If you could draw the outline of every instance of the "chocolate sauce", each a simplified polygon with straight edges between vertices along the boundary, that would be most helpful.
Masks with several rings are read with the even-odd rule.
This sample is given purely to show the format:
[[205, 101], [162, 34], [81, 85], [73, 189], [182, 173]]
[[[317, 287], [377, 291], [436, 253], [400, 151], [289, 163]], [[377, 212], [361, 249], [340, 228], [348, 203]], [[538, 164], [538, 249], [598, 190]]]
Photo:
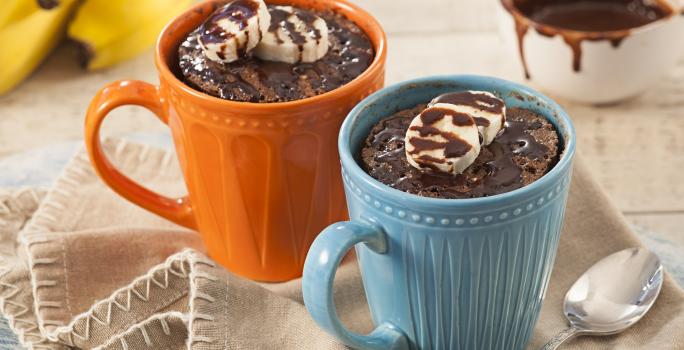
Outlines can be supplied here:
[[573, 70], [577, 72], [581, 71], [581, 42], [586, 41], [608, 41], [615, 48], [619, 47], [622, 42], [634, 29], [670, 16], [674, 11], [668, 4], [661, 0], [649, 1], [645, 0], [530, 0], [502, 0], [503, 4], [514, 18], [519, 50], [523, 64], [526, 77], [531, 78], [526, 64], [524, 50], [524, 38], [530, 27], [534, 28], [539, 34], [550, 37], [560, 35], [573, 52]]
[[[500, 99], [483, 94], [469, 93], [471, 92], [459, 92], [443, 94], [435, 98], [430, 104], [433, 105], [439, 103], [449, 103], [451, 104], [468, 106], [480, 110], [498, 114], [503, 112], [504, 104]], [[473, 117], [477, 126], [489, 127], [490, 123], [489, 119], [478, 117]]]
[[244, 29], [247, 25], [250, 18], [256, 15], [259, 5], [256, 1], [250, 0], [235, 0], [216, 11], [200, 26], [199, 33], [204, 43], [222, 43], [234, 35], [225, 31], [217, 22], [226, 19], [237, 24], [240, 29]]
[[529, 17], [532, 21], [560, 28], [581, 31], [612, 31], [629, 29], [639, 27], [666, 17], [669, 13], [659, 6], [648, 5], [637, 0], [614, 0], [610, 1], [592, 0], [583, 0], [579, 1], [537, 1], [522, 3], [518, 6], [522, 13]]
[[[189, 34], [185, 41], [179, 47], [179, 77], [192, 87], [214, 96], [236, 101], [259, 102], [280, 102], [296, 100], [321, 94], [344, 85], [365, 71], [370, 65], [374, 57], [373, 47], [367, 36], [352, 21], [330, 11], [308, 11], [297, 9], [297, 15], [306, 25], [305, 35], [310, 35], [317, 38], [321, 35], [313, 27], [314, 14], [325, 20], [329, 29], [328, 34], [330, 46], [327, 54], [317, 62], [290, 64], [279, 62], [265, 61], [247, 54], [245, 58], [226, 64], [211, 61], [205, 57], [196, 38], [197, 30]], [[286, 19], [285, 14], [281, 14], [274, 6], [269, 6], [272, 18], [271, 27], [275, 29], [279, 23]]]
[[452, 116], [452, 123], [456, 126], [468, 126], [474, 123], [473, 118], [469, 114], [457, 112], [451, 109], [445, 108], [436, 107], [432, 107], [425, 110], [421, 115], [421, 120], [423, 124], [428, 125], [432, 125], [441, 120], [448, 115]]
[[271, 32], [275, 33], [280, 43], [284, 41], [280, 38], [278, 28], [284, 28], [284, 31], [295, 44], [301, 45], [306, 42], [305, 37], [298, 32], [295, 27], [294, 23], [287, 20], [291, 13], [281, 9], [276, 8], [272, 8], [270, 11], [272, 17], [271, 19], [271, 23], [268, 30]]
[[483, 94], [464, 92], [456, 92], [454, 93], [449, 93], [441, 95], [436, 98], [431, 102], [432, 104], [441, 103], [445, 103], [468, 106], [474, 108], [493, 113], [501, 113], [504, 107], [504, 103], [500, 99]]
[[469, 144], [453, 133], [443, 133], [440, 134], [448, 141], [444, 142], [441, 142], [428, 139], [424, 139], [413, 137], [409, 141], [414, 147], [413, 151], [408, 153], [417, 154], [423, 151], [441, 149], [445, 149], [444, 153], [446, 158], [460, 157], [466, 154], [472, 148]]
[[[280, 37], [281, 33], [280, 29], [282, 28], [284, 33], [289, 36], [290, 40], [295, 44], [298, 45], [300, 60], [303, 52], [306, 39], [305, 35], [307, 35], [319, 42], [322, 37], [320, 31], [314, 27], [314, 23], [317, 17], [310, 12], [296, 8], [293, 8], [292, 13], [283, 9], [276, 7], [271, 7], [269, 11], [271, 14], [271, 23], [268, 30], [275, 34], [278, 43], [282, 43], [285, 41]], [[288, 20], [293, 15], [297, 17], [305, 26], [305, 31], [303, 34], [298, 31], [294, 23]]]
[[[409, 142], [413, 147], [409, 154], [418, 154], [424, 151], [443, 149], [446, 158], [462, 157], [470, 151], [472, 146], [456, 134], [451, 132], [441, 130], [433, 125], [442, 120], [447, 116], [452, 116], [452, 123], [456, 126], [469, 126], [475, 123], [474, 119], [467, 114], [454, 111], [450, 109], [438, 107], [431, 107], [424, 110], [419, 116], [424, 126], [413, 126], [409, 128], [418, 132], [421, 137], [433, 136], [440, 135], [445, 141], [441, 142], [432, 140], [415, 137], [410, 138]], [[426, 167], [427, 163], [420, 160], [434, 161], [433, 157], [424, 155], [418, 157], [418, 163]], [[439, 160], [442, 164], [445, 160]]]
[[315, 20], [316, 22], [317, 17], [312, 14], [311, 12], [307, 11], [303, 11], [299, 9], [296, 9], [295, 12], [297, 16], [304, 24], [306, 27], [307, 36], [308, 34], [318, 42], [319, 42], [322, 37], [321, 33], [314, 25]]
[[[363, 168], [373, 177], [390, 186], [403, 191], [423, 196], [443, 198], [471, 198], [489, 196], [510, 191], [525, 186], [541, 177], [557, 163], [561, 151], [557, 132], [548, 121], [530, 110], [514, 108], [508, 110], [504, 131], [489, 146], [483, 146], [475, 162], [461, 174], [454, 175], [428, 170], [418, 170], [409, 164], [405, 156], [404, 139], [411, 120], [424, 109], [426, 105], [419, 105], [412, 109], [401, 111], [379, 122], [369, 134], [360, 157]], [[431, 134], [438, 131], [423, 127], [419, 132]], [[430, 157], [424, 161], [436, 163], [441, 162]], [[428, 147], [443, 147], [443, 145], [424, 145]]]
[[490, 122], [488, 119], [480, 117], [476, 117], [472, 118], [474, 119], [477, 126], [481, 126], [486, 127], [490, 126], [491, 123]]

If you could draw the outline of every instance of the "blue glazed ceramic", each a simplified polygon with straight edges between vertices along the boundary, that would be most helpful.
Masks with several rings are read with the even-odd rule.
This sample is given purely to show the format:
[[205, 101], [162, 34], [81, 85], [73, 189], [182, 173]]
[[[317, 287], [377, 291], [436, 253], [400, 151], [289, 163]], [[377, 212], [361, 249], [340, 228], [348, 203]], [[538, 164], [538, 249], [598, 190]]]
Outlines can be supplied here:
[[[344, 183], [351, 221], [334, 224], [324, 230], [313, 243], [306, 260], [303, 281], [304, 301], [312, 317], [323, 329], [351, 347], [365, 349], [524, 349], [536, 323], [552, 269], [560, 236], [575, 150], [575, 133], [569, 117], [554, 101], [529, 88], [503, 80], [479, 76], [439, 76], [410, 81], [386, 88], [365, 99], [351, 112], [342, 125], [339, 141]], [[377, 121], [397, 111], [423, 103], [444, 92], [461, 90], [487, 90], [505, 100], [507, 107], [521, 107], [534, 110], [548, 118], [561, 133], [564, 152], [559, 162], [549, 173], [529, 186], [508, 193], [477, 199], [433, 199], [405, 193], [382, 184], [365, 173], [355, 160], [369, 131]], [[347, 251], [355, 245], [369, 306], [376, 329], [368, 335], [358, 335], [346, 330], [337, 317], [332, 298], [332, 285], [337, 266]]]

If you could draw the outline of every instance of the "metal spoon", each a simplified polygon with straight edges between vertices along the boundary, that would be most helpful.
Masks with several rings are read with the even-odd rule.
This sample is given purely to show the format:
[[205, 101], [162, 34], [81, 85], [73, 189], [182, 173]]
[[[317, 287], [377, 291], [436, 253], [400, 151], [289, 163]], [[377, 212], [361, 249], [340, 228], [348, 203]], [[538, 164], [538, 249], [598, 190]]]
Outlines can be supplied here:
[[607, 256], [595, 264], [580, 277], [567, 292], [564, 303], [564, 313], [571, 326], [557, 335], [542, 348], [542, 350], [552, 350], [557, 348], [564, 342], [578, 335], [593, 335], [600, 336], [620, 333], [634, 324], [644, 316], [654, 303], [661, 289], [663, 281], [663, 270], [660, 261], [656, 255], [644, 248], [629, 248]]

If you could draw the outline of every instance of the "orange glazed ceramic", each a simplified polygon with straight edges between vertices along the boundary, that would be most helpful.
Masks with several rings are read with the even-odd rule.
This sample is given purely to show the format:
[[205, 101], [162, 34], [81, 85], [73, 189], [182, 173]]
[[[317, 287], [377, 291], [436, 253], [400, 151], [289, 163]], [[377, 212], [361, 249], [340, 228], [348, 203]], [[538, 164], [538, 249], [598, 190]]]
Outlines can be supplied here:
[[[212, 257], [234, 273], [259, 281], [284, 281], [301, 276], [305, 256], [316, 235], [330, 223], [347, 219], [337, 148], [338, 130], [347, 113], [362, 99], [383, 86], [386, 54], [386, 37], [378, 22], [366, 12], [344, 0], [279, 0], [266, 2], [318, 9], [330, 9], [346, 16], [366, 32], [374, 46], [376, 55], [370, 67], [347, 85], [321, 95], [297, 101], [278, 103], [251, 103], [223, 100], [192, 89], [176, 77], [172, 71], [177, 59], [177, 47], [181, 41], [224, 1], [208, 1], [195, 6], [171, 22], [160, 35], [156, 49], [156, 62], [160, 83], [159, 87], [140, 81], [119, 81], [104, 87], [94, 98], [87, 112], [85, 131], [86, 144], [94, 167], [103, 180], [120, 195], [143, 208], [184, 226], [199, 230]], [[105, 157], [100, 144], [99, 131], [103, 120], [112, 109], [127, 104], [138, 105], [148, 109], [170, 127], [189, 195], [183, 198], [167, 198], [136, 183], [118, 171]]]

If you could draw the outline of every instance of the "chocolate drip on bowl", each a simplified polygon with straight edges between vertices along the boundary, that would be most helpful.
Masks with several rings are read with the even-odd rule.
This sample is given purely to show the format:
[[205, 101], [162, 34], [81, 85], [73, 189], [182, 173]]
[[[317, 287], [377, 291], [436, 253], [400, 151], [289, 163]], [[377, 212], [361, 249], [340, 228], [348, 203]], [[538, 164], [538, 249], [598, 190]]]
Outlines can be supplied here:
[[526, 78], [531, 78], [524, 51], [524, 39], [531, 27], [540, 35], [551, 37], [559, 35], [571, 50], [573, 55], [572, 66], [575, 72], [581, 71], [582, 62], [582, 42], [587, 41], [608, 41], [614, 48], [618, 48], [624, 40], [637, 28], [670, 17], [674, 12], [671, 6], [663, 0], [648, 1], [644, 0], [581, 0], [577, 1], [565, 0], [501, 0], [504, 7], [514, 19], [519, 51]]

